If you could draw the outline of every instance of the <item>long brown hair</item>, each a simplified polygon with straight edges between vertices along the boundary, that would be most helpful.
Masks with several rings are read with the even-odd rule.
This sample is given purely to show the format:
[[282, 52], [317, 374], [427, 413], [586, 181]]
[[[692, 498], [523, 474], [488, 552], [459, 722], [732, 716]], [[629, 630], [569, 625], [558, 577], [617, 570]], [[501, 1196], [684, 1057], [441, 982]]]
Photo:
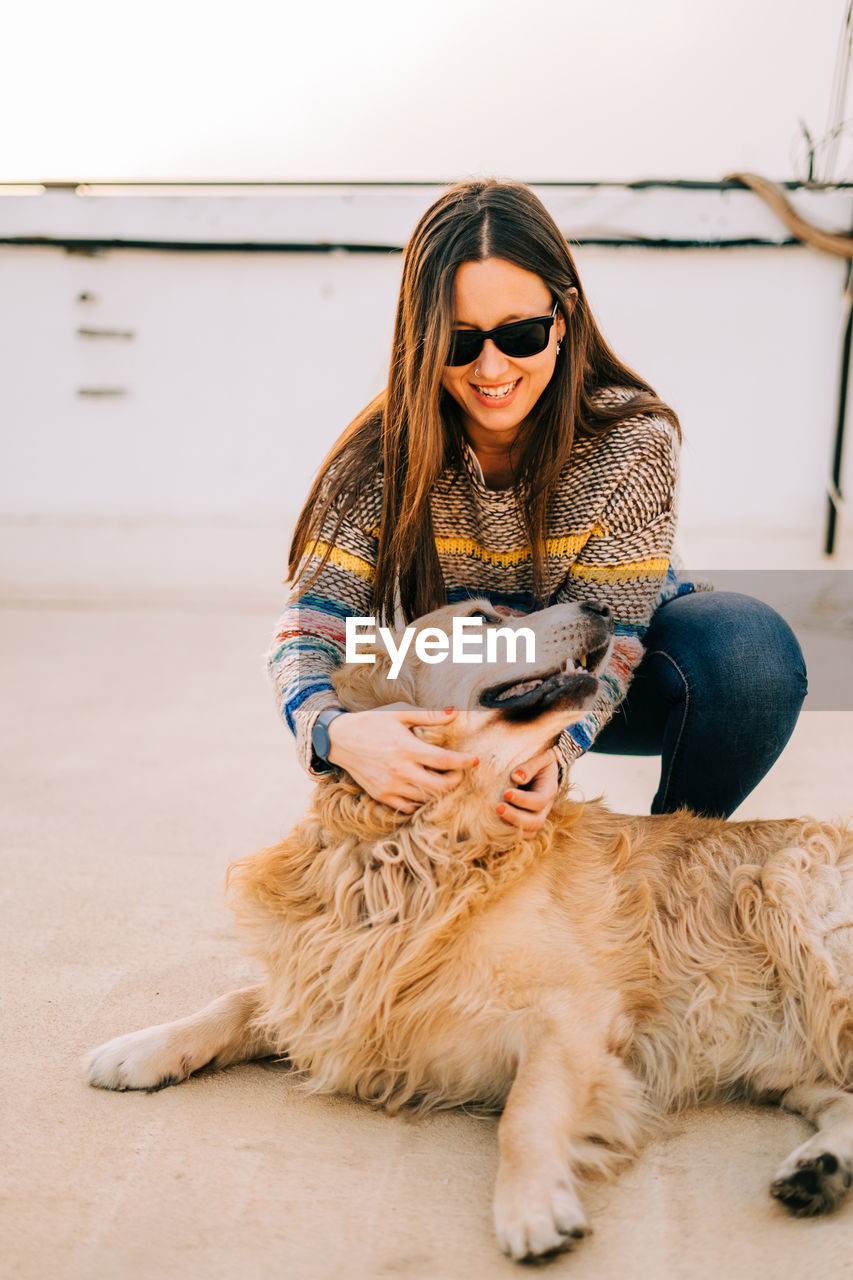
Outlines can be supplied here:
[[[647, 412], [668, 419], [678, 432], [678, 418], [645, 381], [619, 361], [605, 341], [592, 316], [566, 239], [538, 198], [524, 184], [490, 179], [463, 182], [446, 190], [420, 218], [405, 251], [387, 388], [346, 428], [323, 463], [296, 526], [289, 556], [290, 580], [298, 580], [305, 559], [333, 511], [338, 523], [324, 541], [332, 544], [336, 530], [382, 473], [383, 497], [372, 607], [380, 619], [392, 620], [398, 607], [409, 621], [445, 603], [445, 589], [433, 535], [428, 495], [446, 466], [462, 466], [464, 437], [458, 405], [440, 384], [452, 333], [455, 274], [461, 263], [499, 257], [541, 277], [567, 321], [564, 345], [550, 381], [520, 429], [514, 450], [515, 486], [531, 547], [534, 590], [543, 603], [547, 595], [547, 562], [544, 539], [549, 498], [569, 455], [575, 433], [597, 434], [629, 416]], [[616, 406], [594, 405], [595, 392], [602, 387], [625, 387], [637, 393]], [[327, 549], [310, 583], [329, 557]], [[572, 308], [570, 290], [578, 291]]]

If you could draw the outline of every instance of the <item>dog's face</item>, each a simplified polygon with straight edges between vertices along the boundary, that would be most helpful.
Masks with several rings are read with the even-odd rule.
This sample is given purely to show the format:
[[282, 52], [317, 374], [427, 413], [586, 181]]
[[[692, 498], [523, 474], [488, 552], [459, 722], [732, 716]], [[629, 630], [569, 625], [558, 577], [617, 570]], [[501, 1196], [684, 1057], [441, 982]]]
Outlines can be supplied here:
[[[429, 739], [458, 750], [475, 749], [482, 759], [487, 755], [503, 770], [543, 749], [568, 725], [584, 716], [598, 689], [597, 673], [605, 662], [612, 641], [613, 624], [608, 608], [595, 604], [561, 604], [524, 617], [503, 617], [487, 600], [471, 600], [434, 611], [412, 624], [405, 654], [394, 662], [381, 639], [362, 649], [375, 655], [375, 662], [346, 666], [334, 681], [343, 703], [354, 711], [403, 700], [428, 709], [454, 705], [459, 713], [452, 723], [438, 733], [428, 732]], [[399, 650], [404, 639], [402, 630], [394, 632], [394, 650]]]

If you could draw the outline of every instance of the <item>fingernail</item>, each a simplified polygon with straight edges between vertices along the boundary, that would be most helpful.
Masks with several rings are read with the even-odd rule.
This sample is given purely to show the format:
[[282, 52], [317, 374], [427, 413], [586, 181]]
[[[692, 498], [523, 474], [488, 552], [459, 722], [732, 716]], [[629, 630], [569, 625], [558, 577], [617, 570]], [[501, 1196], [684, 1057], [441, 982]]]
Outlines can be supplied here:
[[517, 769], [512, 776], [520, 780], [521, 781], [525, 781], [527, 776], [524, 770], [520, 769]]
[[447, 706], [443, 709], [445, 714], [449, 714], [455, 711], [455, 706]]
[[506, 810], [506, 806], [503, 804], [498, 804], [496, 811], [499, 815], [503, 816]]
[[504, 796], [505, 800], [511, 802], [513, 798], [513, 794], [512, 791], [505, 791]]
[[479, 757], [475, 757], [473, 761], [473, 766], [475, 766], [479, 765], [480, 761]]

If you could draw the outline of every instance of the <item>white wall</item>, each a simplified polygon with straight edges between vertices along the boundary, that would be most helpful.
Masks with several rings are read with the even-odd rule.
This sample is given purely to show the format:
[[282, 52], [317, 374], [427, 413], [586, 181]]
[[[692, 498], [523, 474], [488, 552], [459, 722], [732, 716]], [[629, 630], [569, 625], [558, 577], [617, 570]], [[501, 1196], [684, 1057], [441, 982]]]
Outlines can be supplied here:
[[[181, 580], [181, 556], [206, 558], [224, 526], [256, 529], [274, 543], [275, 578], [283, 571], [286, 533], [320, 461], [337, 434], [384, 382], [400, 265], [399, 254], [317, 253], [217, 253], [114, 249], [90, 257], [55, 247], [0, 247], [0, 392], [4, 461], [0, 474], [0, 509], [6, 533], [5, 581], [17, 589], [55, 579], [108, 583], [123, 573], [153, 585]], [[817, 553], [821, 545], [839, 371], [844, 263], [806, 248], [665, 251], [635, 248], [587, 247], [576, 250], [579, 269], [601, 327], [621, 358], [638, 370], [679, 413], [684, 429], [681, 542], [686, 554], [717, 566], [748, 563], [750, 547], [799, 543]], [[199, 237], [199, 205], [190, 197], [170, 201], [168, 216], [104, 197], [89, 206], [53, 193], [33, 202], [0, 199], [0, 233], [105, 233], [106, 228], [176, 237], [182, 220]], [[701, 213], [678, 193], [635, 193], [616, 219], [612, 202], [590, 212], [589, 193], [542, 191], [571, 235], [593, 223], [689, 237], [708, 230], [708, 203]], [[392, 193], [383, 204], [373, 191], [342, 204], [340, 193], [313, 193], [327, 214], [323, 237], [379, 231], [382, 242], [402, 241], [432, 193]], [[236, 214], [228, 196], [216, 196], [204, 234], [214, 239], [306, 235], [305, 209], [283, 195], [262, 198], [263, 212]], [[769, 216], [748, 193], [738, 193], [738, 214], [716, 212], [716, 233], [743, 232], [744, 200], [765, 233]], [[837, 193], [818, 211], [825, 225], [849, 225], [851, 194]], [[231, 545], [205, 571], [213, 582], [240, 575], [240, 555]], [[62, 527], [67, 562], [59, 566], [43, 529]], [[174, 532], [148, 554], [141, 530], [168, 527]], [[132, 339], [80, 336], [81, 327], [132, 331]], [[195, 550], [182, 552], [174, 528], [194, 528]], [[79, 395], [82, 389], [118, 389], [124, 395], [98, 398]], [[851, 475], [853, 424], [850, 420], [846, 472]], [[574, 195], [585, 211], [569, 226]]]
[[[114, 251], [96, 259], [36, 248], [0, 251], [0, 268], [7, 297], [13, 297], [2, 338], [11, 367], [2, 395], [6, 424], [14, 423], [12, 454], [0, 480], [2, 510], [14, 515], [179, 516], [250, 514], [264, 516], [294, 506], [333, 437], [382, 383], [399, 274], [399, 257], [378, 259], [349, 255], [209, 255]], [[78, 337], [78, 327], [132, 329], [132, 340]], [[83, 390], [119, 389], [121, 397], [80, 396]], [[91, 302], [76, 301], [83, 292], [94, 296]]]

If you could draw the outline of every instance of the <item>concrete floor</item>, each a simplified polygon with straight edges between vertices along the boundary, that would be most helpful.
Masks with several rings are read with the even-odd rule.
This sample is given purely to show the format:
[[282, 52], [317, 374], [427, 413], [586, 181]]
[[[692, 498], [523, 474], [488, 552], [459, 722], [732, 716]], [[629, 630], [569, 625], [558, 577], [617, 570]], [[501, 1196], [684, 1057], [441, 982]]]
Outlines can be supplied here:
[[[4, 973], [2, 1272], [19, 1280], [171, 1280], [263, 1280], [267, 1277], [462, 1280], [520, 1274], [495, 1248], [489, 1206], [496, 1163], [495, 1121], [455, 1112], [412, 1124], [340, 1098], [304, 1098], [281, 1066], [261, 1062], [205, 1075], [153, 1095], [111, 1094], [87, 1088], [78, 1069], [82, 1053], [110, 1036], [182, 1015], [250, 977], [222, 903], [222, 878], [229, 860], [277, 839], [301, 812], [311, 785], [293, 763], [290, 742], [276, 720], [261, 664], [277, 603], [158, 604], [141, 595], [117, 605], [10, 603], [2, 612], [3, 706]], [[681, 1114], [616, 1183], [592, 1188], [587, 1197], [596, 1233], [577, 1251], [548, 1265], [547, 1274], [581, 1280], [791, 1277], [826, 1280], [851, 1274], [853, 1199], [829, 1220], [793, 1221], [766, 1193], [775, 1166], [808, 1132], [804, 1122], [769, 1109], [727, 1104]], [[853, 711], [804, 711], [792, 742], [740, 815], [839, 814], [853, 810]], [[654, 787], [655, 762], [592, 756], [580, 762], [575, 779], [586, 794], [604, 791], [615, 808], [646, 809]]]

